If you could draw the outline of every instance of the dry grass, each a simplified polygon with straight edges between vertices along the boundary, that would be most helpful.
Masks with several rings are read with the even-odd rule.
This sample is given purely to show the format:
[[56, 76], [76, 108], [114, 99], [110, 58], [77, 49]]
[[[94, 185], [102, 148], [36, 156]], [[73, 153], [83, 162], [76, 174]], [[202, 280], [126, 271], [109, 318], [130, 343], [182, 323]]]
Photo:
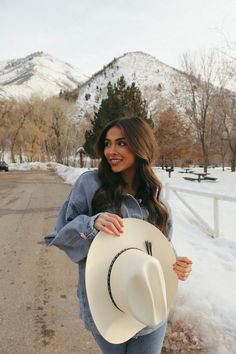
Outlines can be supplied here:
[[177, 321], [175, 322], [170, 322], [168, 325], [167, 331], [162, 350], [162, 354], [200, 354], [198, 353], [204, 354], [209, 353], [208, 349], [206, 345], [202, 339], [197, 336], [192, 326], [188, 324], [181, 321]]

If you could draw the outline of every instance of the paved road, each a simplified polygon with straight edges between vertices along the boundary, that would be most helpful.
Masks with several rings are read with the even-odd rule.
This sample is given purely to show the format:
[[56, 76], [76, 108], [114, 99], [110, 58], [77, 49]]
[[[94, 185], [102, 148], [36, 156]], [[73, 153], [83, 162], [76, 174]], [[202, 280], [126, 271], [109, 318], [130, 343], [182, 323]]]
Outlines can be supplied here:
[[0, 354], [100, 354], [90, 333], [85, 330], [82, 323], [78, 318], [78, 305], [76, 297], [77, 267], [60, 251], [54, 247], [46, 248], [42, 242], [42, 236], [50, 232], [59, 208], [68, 192], [69, 186], [64, 184], [62, 180], [52, 172], [39, 170], [35, 171], [13, 171], [0, 173]]

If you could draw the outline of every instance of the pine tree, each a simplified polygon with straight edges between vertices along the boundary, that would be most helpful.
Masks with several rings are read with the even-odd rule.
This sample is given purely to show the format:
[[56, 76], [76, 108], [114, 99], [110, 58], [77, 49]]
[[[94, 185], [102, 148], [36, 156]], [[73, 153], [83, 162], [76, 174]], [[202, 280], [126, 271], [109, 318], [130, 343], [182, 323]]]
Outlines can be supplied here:
[[101, 131], [106, 124], [111, 121], [118, 118], [135, 116], [140, 117], [147, 121], [152, 127], [153, 125], [152, 119], [148, 118], [147, 105], [146, 101], [142, 97], [141, 93], [138, 87], [136, 87], [135, 83], [132, 83], [131, 86], [127, 86], [123, 75], [118, 80], [116, 84], [113, 85], [109, 82], [107, 86], [107, 98], [102, 100], [101, 104], [97, 113], [95, 113], [94, 118], [91, 122], [91, 129], [86, 131], [85, 136], [85, 142], [84, 146], [85, 150], [92, 158], [96, 157], [96, 152], [94, 151], [94, 147], [98, 136]]

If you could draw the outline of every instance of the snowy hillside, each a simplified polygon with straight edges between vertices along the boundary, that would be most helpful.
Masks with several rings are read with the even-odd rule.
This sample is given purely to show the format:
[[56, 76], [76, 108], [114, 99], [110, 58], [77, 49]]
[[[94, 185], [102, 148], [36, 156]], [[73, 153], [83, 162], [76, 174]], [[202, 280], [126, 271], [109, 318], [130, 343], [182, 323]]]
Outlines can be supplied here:
[[183, 109], [181, 102], [181, 91], [180, 87], [183, 80], [183, 73], [161, 62], [151, 55], [140, 52], [129, 52], [118, 58], [116, 58], [99, 72], [94, 75], [86, 82], [81, 86], [78, 99], [78, 104], [80, 112], [78, 117], [82, 118], [86, 114], [98, 109], [102, 99], [106, 97], [107, 92], [106, 88], [109, 81], [113, 84], [123, 75], [124, 75], [127, 84], [130, 85], [133, 81], [139, 87], [144, 97], [149, 104], [150, 110], [153, 110], [157, 104], [159, 106], [167, 102], [175, 106], [178, 110], [182, 111]]
[[61, 61], [48, 54], [41, 52], [36, 52], [24, 58], [10, 60], [8, 61], [0, 62], [0, 98], [11, 98], [19, 99], [28, 98], [33, 95], [39, 95], [43, 98], [59, 94], [60, 90], [73, 90], [88, 79], [88, 76], [82, 74], [79, 69], [73, 67], [69, 64]]

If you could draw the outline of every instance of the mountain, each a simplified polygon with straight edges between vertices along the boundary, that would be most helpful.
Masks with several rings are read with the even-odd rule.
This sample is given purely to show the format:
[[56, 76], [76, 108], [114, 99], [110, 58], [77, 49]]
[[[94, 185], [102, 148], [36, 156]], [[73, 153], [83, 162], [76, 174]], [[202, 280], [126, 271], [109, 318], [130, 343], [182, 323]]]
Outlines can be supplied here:
[[113, 84], [123, 75], [127, 84], [131, 85], [134, 81], [141, 91], [143, 96], [147, 101], [151, 112], [161, 108], [161, 106], [174, 105], [178, 111], [184, 111], [183, 104], [184, 97], [183, 84], [183, 79], [184, 73], [163, 63], [151, 55], [141, 52], [129, 52], [115, 59], [106, 66], [100, 71], [93, 75], [90, 79], [80, 86], [77, 104], [79, 108], [79, 119], [81, 119], [92, 114], [97, 111], [101, 103], [101, 100], [107, 96], [107, 85], [109, 81]]
[[74, 67], [69, 64], [59, 60], [50, 55], [43, 52], [36, 52], [25, 57], [2, 62], [0, 62], [0, 98], [14, 98], [18, 100], [21, 99], [28, 98], [33, 95], [39, 95], [43, 98], [59, 94], [61, 90], [73, 90], [87, 80], [89, 78], [80, 72], [80, 70]]

